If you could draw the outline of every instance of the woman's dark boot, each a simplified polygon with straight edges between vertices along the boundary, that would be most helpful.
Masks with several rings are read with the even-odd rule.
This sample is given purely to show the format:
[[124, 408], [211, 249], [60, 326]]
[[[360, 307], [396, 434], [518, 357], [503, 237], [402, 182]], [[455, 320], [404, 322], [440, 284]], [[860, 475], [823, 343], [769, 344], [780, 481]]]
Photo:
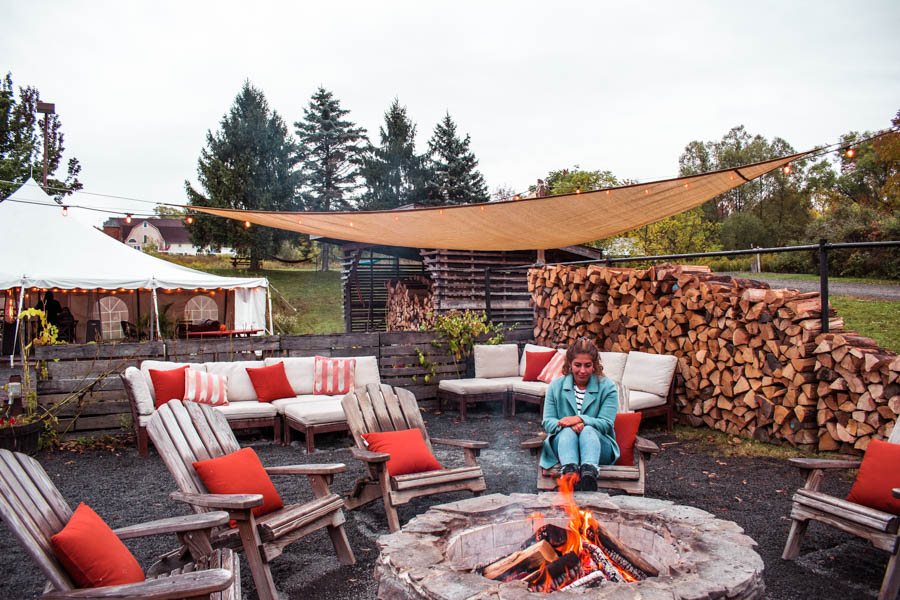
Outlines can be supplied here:
[[580, 484], [579, 486], [581, 491], [597, 491], [598, 487], [597, 483], [598, 471], [596, 465], [585, 463], [580, 466]]

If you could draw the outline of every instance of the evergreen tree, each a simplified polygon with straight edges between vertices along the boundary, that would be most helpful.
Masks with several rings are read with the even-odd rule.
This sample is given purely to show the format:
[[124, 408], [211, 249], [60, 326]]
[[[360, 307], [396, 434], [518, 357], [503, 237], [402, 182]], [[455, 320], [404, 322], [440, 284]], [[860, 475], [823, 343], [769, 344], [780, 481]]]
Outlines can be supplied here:
[[[207, 144], [198, 161], [198, 179], [204, 193], [196, 191], [187, 180], [185, 185], [190, 205], [255, 210], [290, 211], [299, 209], [295, 197], [296, 177], [293, 173], [295, 146], [289, 137], [285, 123], [277, 112], [270, 110], [263, 93], [247, 81], [228, 112], [222, 119], [219, 132], [207, 134]], [[240, 222], [198, 213], [189, 227], [192, 243], [198, 246], [232, 247], [242, 256], [249, 257], [251, 270], [257, 270], [261, 260], [274, 254], [282, 240], [295, 238], [296, 234], [282, 230], [256, 226], [245, 228]]]
[[294, 123], [299, 141], [299, 160], [302, 196], [306, 210], [321, 211], [350, 210], [353, 193], [362, 187], [359, 183], [359, 171], [368, 141], [364, 129], [342, 118], [350, 112], [341, 108], [340, 103], [330, 92], [320, 87], [310, 100], [308, 108], [304, 108], [304, 119]]
[[385, 124], [380, 129], [380, 147], [371, 148], [364, 162], [362, 173], [365, 179], [367, 190], [363, 200], [363, 207], [367, 210], [382, 210], [422, 201], [424, 197], [424, 170], [422, 164], [422, 158], [415, 153], [415, 143], [416, 125], [408, 118], [406, 107], [401, 107], [396, 97], [385, 115]]
[[[38, 182], [42, 181], [44, 155], [43, 140], [44, 118], [38, 116], [37, 105], [40, 100], [39, 90], [31, 86], [19, 89], [17, 101], [10, 72], [0, 82], [0, 179], [23, 184], [31, 175]], [[82, 184], [77, 180], [82, 166], [76, 158], [70, 158], [67, 165], [67, 173], [64, 181], [53, 177], [61, 163], [64, 150], [64, 135], [61, 130], [62, 125], [56, 113], [48, 116], [47, 157], [47, 183], [49, 188], [67, 188], [66, 193], [51, 189], [49, 193], [58, 199], [82, 188]], [[6, 198], [15, 188], [0, 184], [0, 199]]]
[[457, 128], [448, 112], [442, 121], [436, 126], [432, 137], [429, 141], [427, 158], [428, 166], [425, 204], [430, 206], [453, 204], [462, 204], [487, 202], [489, 198], [487, 187], [483, 177], [476, 169], [478, 162], [470, 148], [470, 137], [468, 133], [463, 140], [457, 134]]

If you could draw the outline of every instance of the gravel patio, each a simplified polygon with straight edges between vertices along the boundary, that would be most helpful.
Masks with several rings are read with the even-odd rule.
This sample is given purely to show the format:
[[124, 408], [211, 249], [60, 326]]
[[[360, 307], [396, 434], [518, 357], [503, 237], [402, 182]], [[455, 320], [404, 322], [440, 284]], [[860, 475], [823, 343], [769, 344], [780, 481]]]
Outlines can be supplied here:
[[[783, 561], [780, 557], [790, 524], [787, 518], [792, 492], [803, 483], [800, 474], [780, 459], [725, 456], [725, 451], [697, 441], [683, 441], [658, 429], [644, 427], [642, 434], [659, 444], [663, 452], [649, 464], [647, 496], [705, 509], [717, 517], [735, 521], [755, 541], [765, 564], [766, 597], [775, 600], [811, 598], [839, 598], [846, 600], [876, 597], [887, 561], [887, 554], [852, 536], [813, 522], [795, 563]], [[73, 507], [83, 500], [93, 507], [113, 528], [188, 512], [186, 507], [167, 499], [175, 485], [155, 451], [141, 459], [132, 444], [123, 449], [44, 453], [36, 456]], [[377, 587], [373, 576], [377, 537], [388, 532], [381, 502], [347, 513], [347, 533], [358, 561], [354, 566], [339, 566], [326, 533], [319, 532], [294, 544], [271, 565], [276, 583], [287, 597], [298, 600], [376, 599]], [[487, 440], [493, 445], [480, 456], [490, 493], [535, 493], [536, 463], [528, 452], [519, 449], [519, 442], [540, 429], [538, 413], [525, 411], [509, 418], [483, 409], [471, 412], [467, 423], [458, 423], [455, 412], [427, 411], [424, 416], [432, 436]], [[302, 449], [302, 440], [291, 447], [274, 446], [267, 436], [241, 435], [241, 445], [253, 447], [266, 465], [342, 462], [349, 468], [335, 479], [332, 490], [346, 492], [365, 469], [349, 455], [349, 438], [335, 433], [316, 437], [317, 452], [308, 457]], [[40, 595], [44, 578], [5, 526], [0, 529], [0, 598], [32, 598]], [[148, 566], [154, 555], [172, 547], [175, 537], [164, 537], [128, 544], [143, 566]], [[419, 499], [399, 509], [402, 524], [433, 505], [469, 497], [461, 493]], [[288, 477], [274, 480], [286, 502], [312, 497], [304, 478], [294, 486]], [[824, 491], [845, 496], [852, 480], [846, 475], [827, 479]], [[461, 464], [462, 458], [450, 449], [436, 447], [437, 457], [443, 464]], [[242, 566], [245, 598], [257, 598], [245, 562]]]

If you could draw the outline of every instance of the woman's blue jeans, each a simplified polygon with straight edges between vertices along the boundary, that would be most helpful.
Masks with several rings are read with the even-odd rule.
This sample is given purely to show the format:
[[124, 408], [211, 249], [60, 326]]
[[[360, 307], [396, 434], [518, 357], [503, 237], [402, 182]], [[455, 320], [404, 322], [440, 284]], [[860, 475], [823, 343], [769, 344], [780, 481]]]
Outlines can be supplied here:
[[569, 463], [580, 464], [607, 465], [612, 464], [613, 452], [611, 444], [606, 440], [600, 437], [598, 431], [592, 427], [585, 426], [579, 435], [570, 427], [565, 427], [553, 439], [551, 443], [560, 463], [564, 465]]

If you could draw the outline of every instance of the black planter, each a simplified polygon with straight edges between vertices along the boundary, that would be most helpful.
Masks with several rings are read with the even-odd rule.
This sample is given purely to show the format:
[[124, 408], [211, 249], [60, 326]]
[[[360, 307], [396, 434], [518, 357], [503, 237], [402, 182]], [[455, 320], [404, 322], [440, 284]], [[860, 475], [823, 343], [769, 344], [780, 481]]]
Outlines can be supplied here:
[[36, 421], [27, 424], [7, 426], [0, 427], [0, 447], [8, 450], [30, 454], [36, 453], [38, 449], [40, 435], [43, 425], [42, 421]]

